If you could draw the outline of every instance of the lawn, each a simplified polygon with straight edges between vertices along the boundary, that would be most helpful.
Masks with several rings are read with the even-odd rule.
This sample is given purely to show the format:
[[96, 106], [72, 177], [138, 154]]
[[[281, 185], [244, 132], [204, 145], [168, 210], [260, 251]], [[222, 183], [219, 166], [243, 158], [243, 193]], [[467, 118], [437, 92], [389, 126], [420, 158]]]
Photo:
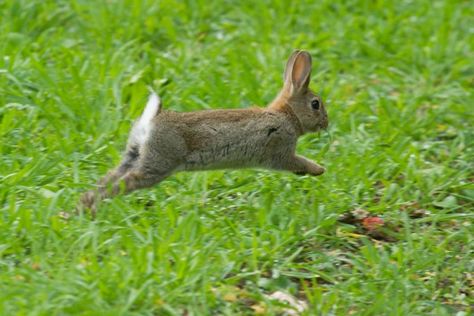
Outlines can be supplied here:
[[[307, 303], [306, 315], [468, 315], [474, 312], [474, 7], [471, 1], [173, 1], [2, 0], [0, 6], [0, 315], [281, 315], [288, 306], [269, 296], [279, 290]], [[161, 95], [165, 109], [178, 111], [263, 106], [272, 100], [282, 85], [282, 74], [287, 57], [297, 48], [308, 50], [313, 56], [312, 88], [324, 98], [331, 122], [328, 131], [304, 136], [299, 141], [298, 152], [319, 162], [328, 171], [318, 178], [261, 170], [215, 171], [177, 174], [155, 187], [104, 201], [94, 221], [88, 216], [64, 216], [73, 210], [81, 193], [93, 187], [96, 180], [119, 161], [132, 123], [142, 112], [150, 86]], [[385, 223], [374, 232], [361, 221], [346, 218], [364, 213]]]

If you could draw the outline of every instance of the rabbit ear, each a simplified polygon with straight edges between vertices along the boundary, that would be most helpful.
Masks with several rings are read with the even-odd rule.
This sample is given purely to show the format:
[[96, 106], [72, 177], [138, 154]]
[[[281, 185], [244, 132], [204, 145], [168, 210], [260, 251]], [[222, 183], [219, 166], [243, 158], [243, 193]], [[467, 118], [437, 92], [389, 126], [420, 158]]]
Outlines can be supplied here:
[[292, 71], [294, 61], [300, 50], [295, 50], [290, 56], [288, 59], [285, 69], [283, 79], [285, 83], [286, 84], [292, 83], [291, 82], [290, 74], [292, 73]]
[[304, 51], [299, 51], [295, 57], [292, 68], [291, 75], [292, 93], [298, 93], [307, 90], [310, 80], [312, 64], [312, 60], [311, 56], [308, 52]]

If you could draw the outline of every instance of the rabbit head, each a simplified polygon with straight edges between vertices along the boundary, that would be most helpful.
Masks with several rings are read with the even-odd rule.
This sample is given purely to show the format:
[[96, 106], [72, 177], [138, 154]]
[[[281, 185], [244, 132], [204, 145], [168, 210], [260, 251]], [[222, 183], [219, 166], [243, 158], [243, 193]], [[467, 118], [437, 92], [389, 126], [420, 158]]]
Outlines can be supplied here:
[[314, 132], [328, 127], [328, 116], [323, 102], [320, 96], [314, 93], [309, 87], [311, 76], [312, 60], [311, 56], [308, 52], [296, 50], [289, 58], [284, 73], [284, 85], [282, 90], [279, 95], [270, 106], [286, 110], [290, 109], [292, 113], [296, 116], [304, 133], [309, 132]]

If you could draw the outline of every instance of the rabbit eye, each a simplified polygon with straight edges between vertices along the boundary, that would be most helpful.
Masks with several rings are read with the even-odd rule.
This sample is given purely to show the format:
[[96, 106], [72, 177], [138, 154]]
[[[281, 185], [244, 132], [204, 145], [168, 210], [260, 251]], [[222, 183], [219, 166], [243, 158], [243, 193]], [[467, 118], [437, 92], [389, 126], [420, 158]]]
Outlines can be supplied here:
[[311, 103], [312, 108], [315, 110], [319, 110], [320, 106], [320, 102], [317, 100], [313, 100]]

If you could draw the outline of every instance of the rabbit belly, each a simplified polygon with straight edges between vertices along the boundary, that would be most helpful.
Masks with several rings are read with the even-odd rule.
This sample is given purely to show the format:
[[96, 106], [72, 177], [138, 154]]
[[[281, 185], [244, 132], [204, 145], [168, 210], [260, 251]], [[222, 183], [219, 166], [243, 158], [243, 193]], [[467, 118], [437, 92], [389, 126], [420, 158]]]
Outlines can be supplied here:
[[278, 156], [289, 154], [294, 150], [295, 141], [290, 138], [284, 137], [280, 134], [268, 135], [268, 131], [260, 133], [264, 137], [256, 137], [258, 133], [254, 133], [252, 137], [226, 142], [217, 142], [212, 145], [197, 149], [188, 154], [185, 160], [184, 170], [204, 170], [234, 168], [263, 167], [271, 165], [271, 160]]

